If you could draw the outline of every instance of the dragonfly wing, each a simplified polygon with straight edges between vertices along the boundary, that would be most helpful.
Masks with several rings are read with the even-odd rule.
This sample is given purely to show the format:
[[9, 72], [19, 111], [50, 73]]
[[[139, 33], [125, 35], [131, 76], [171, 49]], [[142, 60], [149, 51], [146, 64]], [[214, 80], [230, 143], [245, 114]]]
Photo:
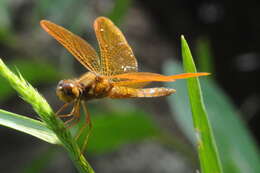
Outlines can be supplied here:
[[101, 54], [101, 66], [102, 70], [101, 71], [102, 75], [108, 76], [113, 75], [132, 72], [136, 72], [137, 70], [137, 61], [135, 57], [131, 48], [127, 42], [123, 34], [119, 29], [120, 28], [116, 27], [110, 19], [104, 17], [100, 17], [95, 20], [94, 24], [94, 28], [99, 45]]
[[146, 82], [139, 80], [120, 80], [112, 82], [114, 86], [121, 86], [133, 88], [142, 88], [149, 84], [150, 84], [150, 82]]
[[126, 80], [135, 81], [136, 83], [145, 82], [173, 82], [177, 79], [182, 79], [194, 77], [209, 75], [209, 73], [186, 73], [175, 75], [167, 76], [155, 73], [145, 72], [136, 72], [132, 73], [128, 73], [116, 75], [105, 77], [113, 80], [117, 80], [122, 81]]
[[89, 70], [98, 73], [100, 72], [100, 59], [98, 55], [91, 45], [90, 45], [84, 40], [83, 39], [64, 28], [51, 22], [46, 20], [42, 20], [40, 23], [43, 29], [55, 39], [63, 45], [77, 60]]

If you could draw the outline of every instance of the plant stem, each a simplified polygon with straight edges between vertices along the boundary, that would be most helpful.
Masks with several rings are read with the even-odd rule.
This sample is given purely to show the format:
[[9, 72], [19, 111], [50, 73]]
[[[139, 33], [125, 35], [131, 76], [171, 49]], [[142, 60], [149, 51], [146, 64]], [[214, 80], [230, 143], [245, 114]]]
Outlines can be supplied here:
[[55, 114], [46, 100], [20, 75], [18, 76], [9, 70], [7, 66], [6, 66], [0, 58], [0, 75], [7, 79], [11, 85], [20, 95], [25, 101], [31, 104], [36, 113], [40, 116], [41, 120], [45, 123], [48, 128], [54, 132], [60, 141], [60, 144], [65, 148], [74, 164], [80, 173], [94, 173], [94, 171], [81, 152], [76, 142], [73, 138], [69, 130], [65, 128], [64, 124]]

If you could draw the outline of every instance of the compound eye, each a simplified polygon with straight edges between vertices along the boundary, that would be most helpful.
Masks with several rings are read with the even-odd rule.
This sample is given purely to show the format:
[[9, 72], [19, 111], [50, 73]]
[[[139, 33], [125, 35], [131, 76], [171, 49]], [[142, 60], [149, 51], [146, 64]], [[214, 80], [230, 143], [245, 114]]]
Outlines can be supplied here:
[[60, 80], [57, 86], [57, 89], [60, 90], [64, 89], [63, 88], [64, 82], [62, 79], [61, 82]]

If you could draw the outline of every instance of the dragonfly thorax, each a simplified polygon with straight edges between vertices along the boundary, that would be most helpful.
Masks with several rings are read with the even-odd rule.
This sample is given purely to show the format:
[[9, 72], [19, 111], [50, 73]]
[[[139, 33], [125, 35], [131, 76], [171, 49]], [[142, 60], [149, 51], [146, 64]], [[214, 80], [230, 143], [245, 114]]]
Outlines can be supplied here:
[[85, 74], [78, 79], [78, 82], [81, 83], [82, 87], [82, 97], [80, 97], [84, 100], [89, 100], [101, 98], [106, 97], [109, 93], [113, 86], [109, 80], [102, 77], [91, 72], [89, 72]]

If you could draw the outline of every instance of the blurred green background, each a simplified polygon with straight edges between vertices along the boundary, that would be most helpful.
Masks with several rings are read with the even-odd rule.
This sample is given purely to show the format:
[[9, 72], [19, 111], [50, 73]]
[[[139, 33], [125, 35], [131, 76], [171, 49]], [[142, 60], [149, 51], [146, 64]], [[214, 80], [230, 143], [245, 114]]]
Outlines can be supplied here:
[[[98, 47], [92, 26], [94, 19], [99, 16], [107, 16], [117, 24], [125, 35], [134, 52], [139, 64], [139, 70], [168, 74], [181, 73], [180, 56], [180, 35], [184, 34], [192, 49], [199, 71], [211, 72], [212, 76], [200, 78], [206, 105], [213, 128], [224, 171], [230, 173], [260, 173], [258, 145], [260, 139], [259, 125], [260, 101], [258, 78], [260, 71], [260, 59], [259, 54], [260, 46], [259, 23], [257, 19], [260, 15], [259, 9], [260, 5], [250, 0], [245, 3], [241, 1], [234, 3], [223, 1], [215, 1], [167, 0], [162, 2], [150, 0], [137, 1], [131, 0], [76, 0], [40, 0], [36, 1], [22, 0], [0, 0], [0, 57], [14, 70], [18, 69], [22, 75], [44, 95], [56, 111], [62, 104], [55, 95], [55, 87], [60, 79], [77, 77], [87, 71], [66, 50], [40, 28], [39, 23], [40, 19], [47, 19], [68, 29], [84, 38], [94, 47]], [[176, 95], [165, 98], [114, 100], [105, 99], [91, 102], [87, 105], [91, 113], [94, 127], [87, 150], [87, 157], [96, 172], [111, 173], [122, 172], [137, 173], [145, 172], [180, 173], [195, 172], [198, 168], [198, 161], [195, 146], [193, 129], [185, 81], [179, 81], [166, 85], [177, 89]], [[65, 173], [77, 172], [65, 153], [60, 149], [31, 136], [0, 126], [0, 172], [16, 173], [21, 172], [61, 172]], [[23, 102], [5, 80], [0, 77], [0, 108], [38, 119], [31, 107]]]

